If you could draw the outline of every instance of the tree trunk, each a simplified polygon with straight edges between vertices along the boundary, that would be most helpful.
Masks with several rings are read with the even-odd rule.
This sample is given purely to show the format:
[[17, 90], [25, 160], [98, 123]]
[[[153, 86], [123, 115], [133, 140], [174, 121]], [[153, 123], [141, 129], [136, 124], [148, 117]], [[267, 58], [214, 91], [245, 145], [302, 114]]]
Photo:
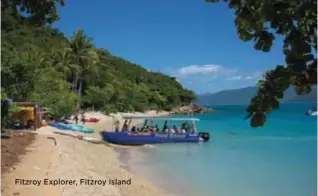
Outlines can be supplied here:
[[76, 109], [79, 110], [81, 105], [81, 100], [82, 92], [82, 88], [83, 80], [81, 79], [79, 79], [79, 83], [78, 94], [78, 98], [77, 105]]
[[73, 84], [72, 89], [74, 93], [77, 92], [78, 78], [79, 77], [75, 76], [73, 78]]
[[74, 88], [75, 90], [75, 76], [73, 74], [72, 79], [72, 89], [71, 87], [73, 93], [74, 92], [75, 92]]

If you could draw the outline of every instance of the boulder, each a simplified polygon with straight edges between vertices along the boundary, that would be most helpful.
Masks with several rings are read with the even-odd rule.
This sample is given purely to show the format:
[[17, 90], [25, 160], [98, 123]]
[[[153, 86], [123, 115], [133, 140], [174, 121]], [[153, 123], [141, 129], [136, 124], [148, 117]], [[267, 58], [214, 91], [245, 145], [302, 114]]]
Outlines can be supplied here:
[[179, 108], [174, 109], [172, 112], [174, 114], [195, 114], [210, 113], [215, 112], [215, 110], [208, 108], [206, 108], [196, 104], [191, 104], [193, 105], [183, 106]]

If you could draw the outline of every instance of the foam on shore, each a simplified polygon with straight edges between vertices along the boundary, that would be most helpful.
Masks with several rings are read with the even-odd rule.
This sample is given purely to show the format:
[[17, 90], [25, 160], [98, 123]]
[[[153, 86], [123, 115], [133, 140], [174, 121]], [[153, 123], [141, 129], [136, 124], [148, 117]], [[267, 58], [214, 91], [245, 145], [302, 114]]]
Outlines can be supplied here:
[[[166, 190], [166, 195], [173, 196], [183, 196], [204, 195], [198, 190], [193, 187], [188, 181], [184, 179], [176, 173], [169, 171], [163, 168], [156, 167], [158, 165], [153, 158], [154, 154], [156, 150], [160, 149], [160, 145], [158, 145], [151, 147], [153, 145], [149, 145], [145, 146], [141, 146], [134, 148], [115, 148], [115, 150], [118, 154], [118, 159], [122, 164], [122, 168], [126, 170], [139, 176], [143, 177], [156, 186], [162, 189]], [[160, 160], [162, 163], [166, 160]], [[156, 165], [155, 168], [153, 165]]]

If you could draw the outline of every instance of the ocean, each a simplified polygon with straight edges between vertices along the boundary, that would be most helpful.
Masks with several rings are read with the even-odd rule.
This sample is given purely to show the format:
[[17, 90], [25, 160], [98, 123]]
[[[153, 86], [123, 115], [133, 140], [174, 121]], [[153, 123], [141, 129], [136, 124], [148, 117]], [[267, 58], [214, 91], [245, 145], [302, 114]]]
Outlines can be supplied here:
[[198, 131], [210, 131], [211, 137], [210, 142], [195, 144], [163, 144], [143, 147], [138, 153], [142, 153], [143, 159], [129, 163], [133, 170], [146, 176], [149, 180], [166, 189], [174, 195], [190, 196], [194, 195], [207, 196], [313, 196], [317, 194], [317, 118], [313, 116], [307, 116], [303, 113], [312, 107], [313, 103], [282, 104], [280, 110], [274, 111], [269, 117], [264, 127], [254, 128], [250, 127], [249, 120], [244, 120], [246, 106], [210, 106], [218, 111], [217, 113], [196, 115], [201, 120], [197, 125]]

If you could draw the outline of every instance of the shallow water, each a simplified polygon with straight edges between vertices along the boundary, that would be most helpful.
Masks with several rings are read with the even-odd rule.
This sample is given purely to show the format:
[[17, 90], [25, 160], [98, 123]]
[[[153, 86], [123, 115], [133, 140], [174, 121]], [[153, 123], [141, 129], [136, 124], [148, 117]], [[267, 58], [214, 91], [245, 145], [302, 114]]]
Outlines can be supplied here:
[[240, 196], [279, 196], [283, 195], [294, 196], [311, 196], [317, 193], [316, 189], [317, 179], [317, 118], [310, 116], [305, 116], [304, 112], [312, 106], [312, 104], [284, 104], [279, 111], [275, 111], [269, 118], [267, 123], [264, 127], [255, 129], [249, 126], [249, 121], [244, 120], [246, 106], [219, 106], [211, 107], [223, 111], [212, 114], [197, 115], [201, 120], [197, 126], [200, 131], [209, 131], [212, 136], [210, 142], [198, 144], [167, 144], [144, 147], [140, 152], [145, 158], [134, 165], [136, 171], [150, 177], [152, 181], [178, 195], [192, 195], [188, 190], [200, 191], [195, 195]]

